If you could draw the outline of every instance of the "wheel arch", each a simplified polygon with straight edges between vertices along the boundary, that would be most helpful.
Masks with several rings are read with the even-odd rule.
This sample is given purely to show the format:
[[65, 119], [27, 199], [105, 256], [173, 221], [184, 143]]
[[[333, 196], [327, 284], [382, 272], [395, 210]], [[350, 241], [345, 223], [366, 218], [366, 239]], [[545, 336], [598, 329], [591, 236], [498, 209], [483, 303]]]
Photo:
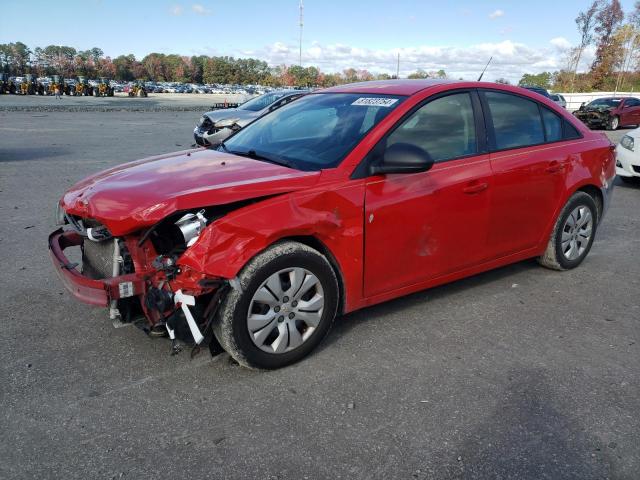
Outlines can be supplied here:
[[588, 184], [580, 187], [573, 192], [572, 195], [577, 192], [584, 192], [591, 196], [596, 204], [598, 218], [597, 219], [598, 224], [602, 217], [603, 210], [604, 206], [604, 200], [603, 195], [601, 189], [596, 186], [592, 184]]
[[338, 282], [338, 292], [339, 294], [337, 315], [343, 315], [346, 296], [346, 291], [344, 277], [342, 270], [338, 261], [333, 253], [327, 245], [316, 237], [312, 235], [294, 235], [280, 238], [267, 246], [261, 252], [257, 252], [256, 255], [269, 248], [275, 244], [284, 241], [294, 241], [305, 245], [316, 250], [326, 258], [334, 271]]

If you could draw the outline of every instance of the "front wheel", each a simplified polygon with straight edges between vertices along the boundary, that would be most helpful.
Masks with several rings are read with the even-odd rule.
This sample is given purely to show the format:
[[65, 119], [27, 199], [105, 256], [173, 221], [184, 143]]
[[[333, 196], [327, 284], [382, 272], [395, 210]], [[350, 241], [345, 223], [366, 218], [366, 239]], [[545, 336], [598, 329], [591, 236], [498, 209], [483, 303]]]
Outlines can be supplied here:
[[300, 360], [312, 351], [328, 333], [336, 314], [338, 302], [338, 284], [335, 272], [325, 257], [315, 250], [299, 242], [285, 241], [274, 245], [252, 259], [239, 274], [239, 287], [232, 289], [223, 302], [214, 326], [214, 332], [220, 344], [239, 364], [252, 368], [272, 369], [285, 366]]
[[598, 210], [594, 199], [585, 192], [576, 192], [569, 200], [558, 217], [544, 254], [538, 258], [538, 262], [545, 267], [557, 270], [567, 270], [577, 267], [582, 262], [589, 252], [595, 237], [598, 219]]
[[619, 126], [619, 117], [617, 116], [612, 116], [609, 120], [607, 124], [607, 129], [610, 130], [616, 130]]

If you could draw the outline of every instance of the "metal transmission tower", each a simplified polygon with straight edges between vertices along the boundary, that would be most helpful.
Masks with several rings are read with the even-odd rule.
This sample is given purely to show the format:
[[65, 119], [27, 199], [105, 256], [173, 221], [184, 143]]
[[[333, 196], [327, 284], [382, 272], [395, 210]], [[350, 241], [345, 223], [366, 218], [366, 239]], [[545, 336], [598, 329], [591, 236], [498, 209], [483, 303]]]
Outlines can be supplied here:
[[303, 25], [303, 12], [304, 8], [303, 4], [303, 0], [300, 0], [299, 9], [299, 25], [300, 29], [299, 34], [299, 66], [302, 66], [302, 47]]

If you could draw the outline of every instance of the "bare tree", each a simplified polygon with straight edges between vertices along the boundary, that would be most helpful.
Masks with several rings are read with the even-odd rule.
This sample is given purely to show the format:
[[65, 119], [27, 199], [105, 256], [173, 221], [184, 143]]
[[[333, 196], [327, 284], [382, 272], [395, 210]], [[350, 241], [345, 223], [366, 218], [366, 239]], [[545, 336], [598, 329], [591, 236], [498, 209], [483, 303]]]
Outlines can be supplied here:
[[612, 0], [602, 4], [596, 15], [596, 23], [594, 29], [595, 33], [599, 35], [596, 53], [592, 68], [592, 73], [595, 87], [598, 88], [604, 85], [607, 78], [611, 76], [622, 55], [622, 46], [616, 33], [624, 18], [624, 13], [620, 4], [619, 0]]
[[640, 44], [640, 1], [636, 1], [634, 5], [634, 9], [628, 16], [628, 22], [619, 29], [616, 35], [623, 48], [623, 53], [616, 83], [615, 91], [622, 90], [624, 85], [625, 78], [625, 74], [630, 68], [637, 56], [637, 51]]
[[578, 16], [575, 20], [577, 27], [581, 37], [580, 42], [575, 53], [575, 58], [573, 66], [573, 73], [570, 88], [572, 93], [575, 79], [581, 58], [585, 48], [593, 42], [593, 31], [596, 21], [596, 15], [600, 8], [601, 0], [594, 0], [591, 5], [586, 11], [580, 12]]

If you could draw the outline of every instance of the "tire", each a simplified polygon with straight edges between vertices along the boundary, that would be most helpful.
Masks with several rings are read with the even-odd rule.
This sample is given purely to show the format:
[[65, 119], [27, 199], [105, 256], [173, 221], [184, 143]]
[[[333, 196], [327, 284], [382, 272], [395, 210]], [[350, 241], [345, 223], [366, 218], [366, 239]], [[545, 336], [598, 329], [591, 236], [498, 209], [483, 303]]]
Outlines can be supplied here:
[[[591, 249], [595, 236], [599, 219], [597, 206], [594, 200], [589, 194], [579, 191], [570, 198], [560, 213], [549, 240], [545, 253], [538, 258], [538, 262], [545, 267], [556, 270], [567, 270], [572, 269], [580, 265]], [[587, 238], [586, 231], [590, 232]]]
[[[243, 268], [238, 277], [240, 288], [232, 288], [222, 303], [213, 327], [214, 333], [221, 346], [240, 364], [246, 367], [258, 369], [275, 369], [294, 363], [306, 356], [319, 344], [329, 331], [336, 315], [339, 292], [336, 274], [327, 259], [317, 251], [301, 243], [290, 241], [284, 241], [275, 244], [256, 256]], [[307, 306], [306, 312], [300, 307], [304, 302]], [[321, 309], [315, 310], [321, 302]], [[250, 331], [250, 325], [257, 327]]]
[[619, 117], [614, 115], [614, 116], [609, 119], [606, 126], [607, 130], [612, 130], [610, 131], [616, 130], [620, 126], [619, 123]]

